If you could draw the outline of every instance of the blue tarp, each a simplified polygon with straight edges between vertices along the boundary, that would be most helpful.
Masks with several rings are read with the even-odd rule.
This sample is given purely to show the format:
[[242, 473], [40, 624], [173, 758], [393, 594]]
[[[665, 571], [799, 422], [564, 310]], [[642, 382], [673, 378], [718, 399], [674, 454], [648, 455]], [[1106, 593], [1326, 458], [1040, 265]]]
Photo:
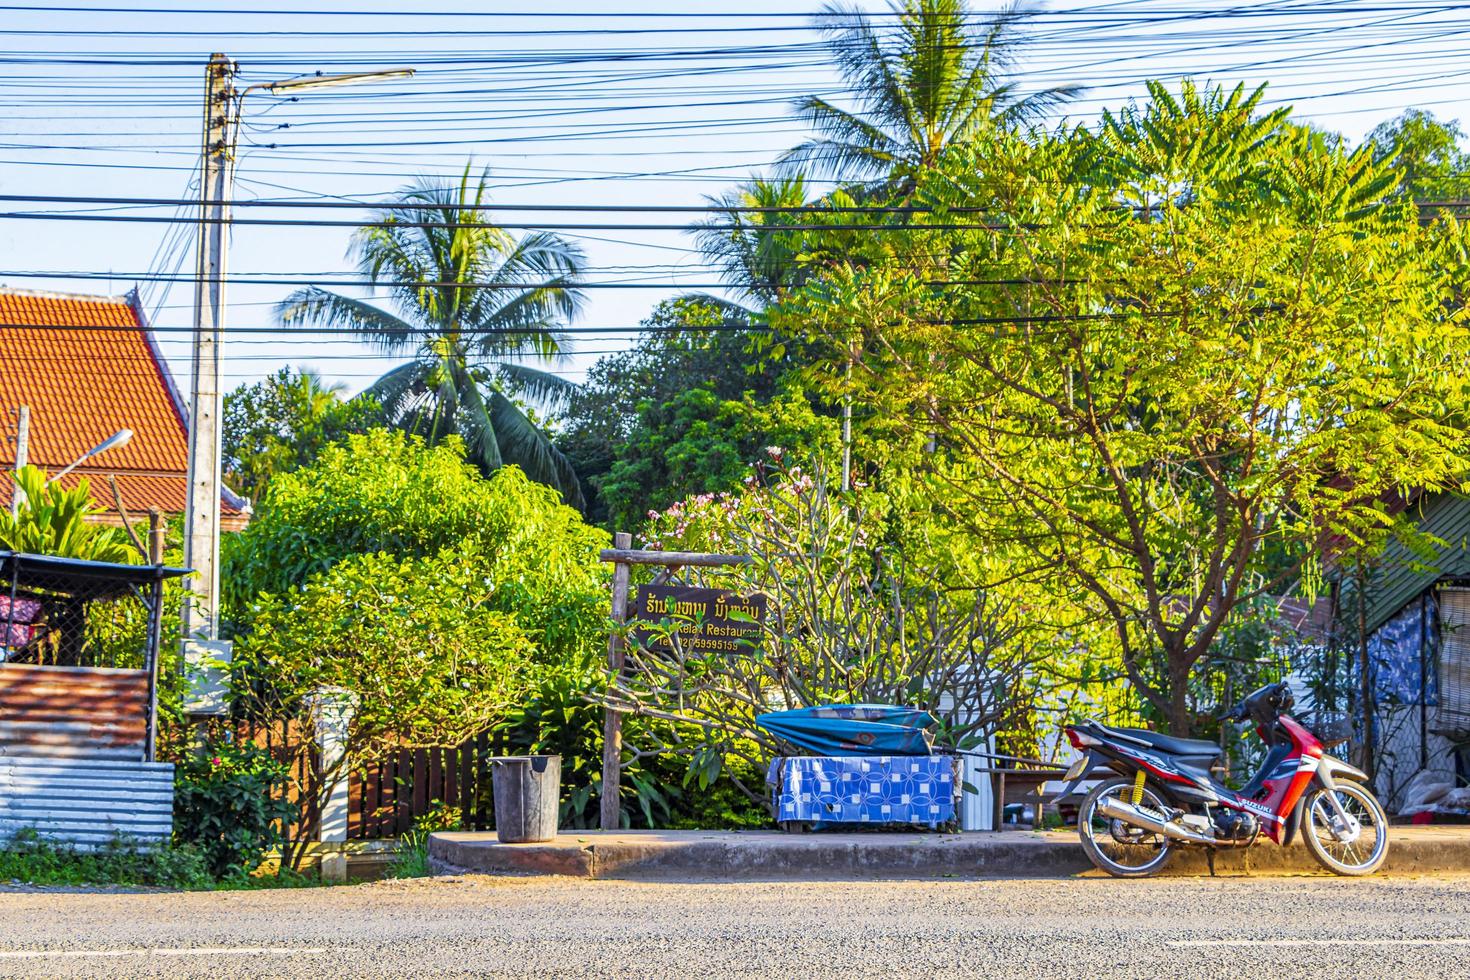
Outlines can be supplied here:
[[[1425, 601], [1428, 605], [1422, 609], [1420, 599], [1408, 604], [1370, 636], [1367, 643], [1370, 672], [1377, 700], [1385, 704], [1437, 704], [1436, 663], [1437, 659], [1438, 619], [1436, 597], [1431, 593]], [[1421, 648], [1429, 641], [1421, 662]]]
[[926, 756], [931, 754], [932, 735], [926, 729], [937, 725], [938, 721], [925, 711], [894, 705], [857, 704], [823, 706], [760, 714], [755, 720], [757, 725], [795, 745], [822, 756]]

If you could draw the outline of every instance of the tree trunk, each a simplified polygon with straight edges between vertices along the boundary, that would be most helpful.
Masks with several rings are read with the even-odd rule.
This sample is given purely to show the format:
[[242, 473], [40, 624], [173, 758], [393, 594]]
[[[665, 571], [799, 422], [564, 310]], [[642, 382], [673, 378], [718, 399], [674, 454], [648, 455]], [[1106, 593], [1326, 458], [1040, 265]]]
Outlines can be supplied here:
[[1193, 719], [1188, 707], [1188, 684], [1192, 663], [1183, 649], [1168, 649], [1167, 656], [1169, 683], [1168, 697], [1169, 701], [1168, 722], [1169, 734], [1181, 738], [1188, 738], [1192, 735]]

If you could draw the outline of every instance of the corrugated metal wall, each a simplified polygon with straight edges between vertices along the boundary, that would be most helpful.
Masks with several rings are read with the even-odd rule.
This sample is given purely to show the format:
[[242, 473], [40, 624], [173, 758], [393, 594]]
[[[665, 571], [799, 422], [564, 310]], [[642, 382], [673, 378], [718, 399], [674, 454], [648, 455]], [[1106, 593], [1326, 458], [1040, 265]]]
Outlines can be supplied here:
[[35, 755], [114, 760], [143, 761], [146, 748], [148, 705], [148, 675], [146, 671], [5, 664], [0, 666], [0, 755], [26, 756]]
[[66, 840], [82, 846], [104, 844], [119, 834], [145, 841], [168, 840], [172, 831], [173, 799], [173, 765], [145, 762], [149, 689], [146, 671], [6, 664], [0, 666], [0, 845], [17, 831], [29, 827], [50, 838]]
[[[1417, 503], [1412, 514], [1419, 530], [1440, 539], [1444, 543], [1434, 547], [1434, 556], [1429, 560], [1413, 554], [1400, 542], [1391, 542], [1382, 556], [1374, 561], [1368, 584], [1367, 632], [1372, 632], [1441, 578], [1470, 578], [1470, 498], [1451, 494], [1437, 494]], [[1345, 594], [1340, 604], [1344, 617], [1342, 625], [1355, 636], [1357, 627], [1354, 599], [1349, 597], [1356, 587], [1352, 566], [1344, 566], [1339, 572]]]
[[166, 841], [172, 833], [173, 799], [173, 765], [166, 763], [10, 756], [0, 755], [0, 842], [24, 828], [34, 828], [43, 836], [89, 845], [105, 844], [119, 834], [145, 841]]

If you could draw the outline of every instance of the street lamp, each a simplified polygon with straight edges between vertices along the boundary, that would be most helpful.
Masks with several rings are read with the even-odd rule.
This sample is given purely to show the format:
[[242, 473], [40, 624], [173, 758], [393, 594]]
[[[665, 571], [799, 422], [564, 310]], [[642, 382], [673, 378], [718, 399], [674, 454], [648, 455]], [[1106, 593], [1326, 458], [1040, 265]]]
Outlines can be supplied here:
[[131, 429], [123, 428], [112, 435], [105, 440], [82, 455], [61, 470], [49, 477], [46, 481], [48, 485], [55, 482], [89, 459], [107, 451], [124, 446], [130, 441], [134, 434]]
[[[123, 428], [47, 479], [45, 484], [48, 486], [67, 474], [85, 461], [109, 450], [125, 445], [133, 436], [133, 430]], [[21, 427], [23, 433], [18, 440], [16, 466], [17, 474], [25, 465], [25, 447], [29, 418], [28, 406], [22, 406]], [[10, 512], [12, 517], [18, 517], [21, 506], [26, 503], [26, 495], [17, 478], [12, 485]]]
[[224, 326], [227, 237], [235, 158], [244, 97], [255, 90], [283, 94], [412, 76], [413, 69], [334, 75], [319, 74], [253, 84], [239, 90], [232, 85], [238, 66], [222, 53], [212, 54], [207, 71], [194, 315], [195, 319], [189, 434], [188, 482], [185, 521], [185, 565], [191, 569], [183, 612], [186, 663], [193, 669], [200, 657], [191, 653], [191, 640], [218, 647], [219, 572], [221, 473], [221, 365], [219, 350]]

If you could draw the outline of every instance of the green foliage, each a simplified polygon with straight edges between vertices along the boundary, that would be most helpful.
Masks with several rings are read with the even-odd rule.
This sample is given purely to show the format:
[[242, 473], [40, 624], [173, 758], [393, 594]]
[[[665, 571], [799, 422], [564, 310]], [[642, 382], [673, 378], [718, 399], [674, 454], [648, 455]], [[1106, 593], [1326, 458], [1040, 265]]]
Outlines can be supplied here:
[[[655, 410], [694, 390], [706, 391], [720, 401], [750, 399], [760, 403], [777, 393], [778, 370], [748, 351], [754, 336], [747, 314], [703, 297], [687, 297], [661, 303], [644, 322], [644, 329], [632, 351], [601, 357], [567, 407], [558, 444], [572, 461], [583, 483], [592, 491], [587, 512], [589, 520], [605, 525], [609, 522], [608, 502], [601, 488], [610, 470], [622, 457], [632, 441], [650, 436], [641, 409], [651, 405]], [[641, 515], [636, 502], [623, 508]]]
[[487, 479], [465, 461], [462, 446], [452, 438], [430, 448], [419, 438], [379, 429], [325, 449], [315, 464], [277, 477], [248, 529], [226, 540], [224, 580], [228, 614], [245, 628], [255, 619], [254, 600], [262, 594], [285, 596], [350, 556], [386, 552], [405, 558], [427, 558], [452, 548], [464, 553], [494, 585], [485, 600], [496, 609], [515, 612], [547, 656], [559, 656], [593, 641], [604, 599], [605, 570], [596, 557], [608, 536], [588, 526], [548, 488], [531, 482], [515, 467], [502, 468]]
[[838, 450], [838, 420], [817, 415], [801, 392], [778, 395], [762, 403], [749, 396], [739, 400], [720, 400], [712, 391], [694, 387], [659, 405], [646, 401], [640, 404], [637, 424], [599, 488], [614, 527], [637, 527], [650, 511], [661, 510], [687, 496], [737, 489], [752, 464], [763, 457], [768, 446], [778, 446], [800, 458], [814, 453], [830, 457]]
[[496, 607], [498, 584], [468, 548], [447, 549], [433, 556], [402, 558], [385, 552], [345, 558], [298, 590], [261, 599], [251, 630], [235, 647], [235, 703], [260, 718], [312, 715], [315, 700], [325, 692], [352, 705], [346, 740], [350, 757], [371, 758], [399, 745], [454, 745], [487, 728], [522, 693], [535, 646], [512, 613]]
[[88, 522], [87, 518], [103, 511], [93, 503], [90, 482], [84, 476], [72, 490], [53, 483], [49, 484], [46, 471], [28, 465], [15, 474], [15, 482], [25, 494], [26, 502], [13, 517], [8, 508], [0, 511], [0, 549], [20, 552], [117, 563], [136, 563], [138, 557], [120, 529]]
[[[1456, 296], [1466, 268], [1466, 232], [1452, 219], [1427, 226], [1395, 193], [1399, 175], [1368, 148], [1355, 151], [1258, 109], [1260, 92], [1183, 89], [1178, 96], [1152, 85], [1150, 101], [1106, 118], [1101, 128], [1021, 138], [998, 130], [947, 154], [915, 193], [935, 206], [979, 208], [992, 228], [892, 237], [857, 261], [833, 269], [769, 314], [779, 331], [827, 348], [806, 379], [829, 399], [867, 406], [857, 443], [861, 454], [911, 465], [932, 504], [969, 538], [968, 550], [1009, 564], [1007, 578], [1049, 595], [1051, 606], [1112, 628], [1114, 655], [1137, 692], [1181, 735], [1191, 730], [1190, 677], [1241, 604], [1315, 580], [1318, 558], [1329, 547], [1380, 539], [1391, 523], [1383, 502], [1406, 487], [1458, 488], [1470, 465], [1465, 434], [1470, 345]], [[924, 280], [976, 281], [936, 292]], [[860, 370], [844, 362], [860, 351]]]
[[203, 853], [191, 846], [146, 845], [133, 839], [118, 835], [96, 849], [81, 850], [72, 845], [43, 838], [30, 828], [18, 832], [0, 848], [0, 881], [16, 880], [37, 885], [70, 886], [93, 885], [153, 886], [187, 889], [207, 889], [213, 885]]
[[[580, 664], [548, 665], [538, 670], [527, 698], [507, 711], [497, 730], [515, 753], [560, 755], [562, 768], [562, 797], [558, 825], [570, 828], [591, 828], [599, 825], [604, 712], [592, 699], [606, 685], [605, 673], [591, 661]], [[645, 763], [629, 756], [625, 758], [621, 787], [622, 825], [656, 827], [668, 816], [671, 795], [646, 773]], [[646, 719], [625, 718], [625, 733], [635, 733], [647, 724]]]
[[[856, 482], [848, 492], [835, 485], [828, 468], [786, 464], [774, 452], [740, 494], [699, 496], [675, 505], [651, 520], [644, 535], [650, 547], [747, 555], [750, 563], [713, 573], [704, 584], [766, 597], [766, 615], [758, 648], [734, 653], [632, 645], [623, 677], [601, 696], [608, 704], [662, 721], [641, 733], [640, 750], [682, 758], [701, 788], [727, 778], [755, 801], [759, 790], [744, 783], [739, 771], [762, 773], [768, 760], [784, 749], [779, 740], [755, 724], [756, 714], [773, 709], [864, 702], [912, 705], [940, 718], [952, 742], [965, 746], [976, 733], [1002, 730], [1030, 706], [1037, 674], [1070, 639], [1054, 642], [1060, 628], [1054, 616], [1028, 608], [1003, 587], [976, 588], [967, 555], [955, 553], [955, 538], [935, 532], [933, 514], [908, 513], [909, 496], [900, 475], [877, 489]], [[665, 630], [676, 640], [678, 623], [669, 620]]]
[[[565, 828], [596, 828], [599, 824], [604, 711], [599, 701], [606, 684], [606, 672], [592, 663], [538, 668], [528, 697], [510, 709], [496, 731], [515, 754], [553, 754], [561, 756], [562, 784], [559, 825]], [[624, 827], [729, 829], [765, 825], [769, 818], [764, 807], [751, 801], [717, 766], [712, 775], [695, 772], [687, 755], [639, 753], [635, 747], [647, 747], [660, 741], [654, 733], [670, 726], [641, 715], [624, 716], [624, 750], [619, 821]], [[759, 779], [747, 779], [747, 785], [759, 785]]]
[[1418, 201], [1458, 201], [1470, 197], [1470, 157], [1460, 148], [1465, 136], [1458, 122], [1441, 123], [1430, 113], [1417, 109], [1409, 109], [1397, 118], [1379, 125], [1368, 136], [1376, 157], [1389, 162], [1402, 176], [1403, 187]]
[[673, 830], [726, 829], [768, 829], [771, 824], [771, 814], [766, 804], [752, 800], [739, 786], [760, 787], [764, 785], [764, 773], [759, 773], [745, 760], [735, 755], [723, 761], [719, 777], [708, 781], [693, 778], [686, 772], [681, 782], [682, 790], [677, 803], [663, 826]]
[[561, 377], [520, 362], [528, 354], [549, 364], [562, 347], [561, 329], [580, 312], [583, 254], [577, 245], [548, 232], [534, 232], [517, 239], [493, 224], [486, 209], [488, 170], [472, 183], [469, 165], [458, 183], [423, 180], [403, 191], [401, 202], [380, 210], [375, 223], [358, 231], [352, 244], [362, 275], [390, 292], [398, 314], [315, 286], [297, 290], [276, 309], [283, 324], [350, 328], [386, 354], [414, 356], [370, 386], [364, 394], [381, 406], [390, 423], [422, 435], [432, 444], [454, 433], [462, 437], [474, 462], [486, 472], [511, 462], [537, 481], [557, 488], [569, 503], [581, 507], [582, 494], [572, 466], [516, 401], [521, 395], [548, 407], [563, 403], [573, 387]]
[[225, 481], [236, 491], [253, 500], [261, 498], [272, 476], [312, 463], [325, 446], [343, 439], [348, 433], [361, 433], [384, 422], [381, 409], [369, 398], [342, 400], [343, 385], [326, 386], [314, 371], [283, 369], [256, 384], [242, 385], [225, 395], [223, 409], [223, 468]]
[[175, 764], [175, 842], [198, 849], [210, 874], [217, 880], [248, 875], [260, 866], [268, 853], [285, 845], [284, 829], [299, 818], [299, 807], [286, 799], [287, 767], [258, 746], [215, 739], [184, 756]]
[[387, 872], [388, 877], [398, 879], [429, 877], [433, 873], [428, 850], [429, 836], [434, 832], [458, 830], [461, 826], [459, 812], [440, 801], [433, 801], [428, 812], [416, 818], [411, 830], [399, 839], [399, 850]]

